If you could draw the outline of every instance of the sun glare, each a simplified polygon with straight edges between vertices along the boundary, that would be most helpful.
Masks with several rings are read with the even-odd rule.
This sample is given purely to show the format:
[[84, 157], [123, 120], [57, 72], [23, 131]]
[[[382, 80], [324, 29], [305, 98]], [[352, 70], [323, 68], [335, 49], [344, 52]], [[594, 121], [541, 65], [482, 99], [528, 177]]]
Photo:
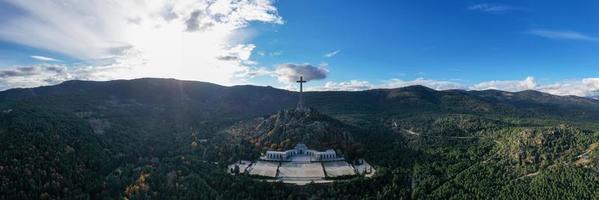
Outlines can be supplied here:
[[138, 18], [123, 30], [125, 42], [131, 45], [131, 50], [135, 53], [122, 58], [126, 64], [129, 59], [142, 60], [144, 64], [132, 66], [131, 73], [124, 76], [145, 77], [164, 77], [191, 80], [200, 80], [228, 85], [244, 80], [235, 80], [236, 74], [243, 73], [246, 69], [242, 62], [249, 60], [254, 46], [250, 44], [234, 43], [229, 40], [231, 34], [237, 34], [239, 26], [230, 22], [214, 23], [205, 29], [197, 31], [186, 31], [185, 23], [173, 23], [153, 14], [142, 18]]

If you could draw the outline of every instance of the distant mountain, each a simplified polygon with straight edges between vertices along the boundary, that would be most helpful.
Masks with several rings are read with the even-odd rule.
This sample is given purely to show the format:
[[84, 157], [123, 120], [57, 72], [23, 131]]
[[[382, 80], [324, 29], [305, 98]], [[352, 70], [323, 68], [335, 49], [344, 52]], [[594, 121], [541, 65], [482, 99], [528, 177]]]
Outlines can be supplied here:
[[558, 119], [570, 119], [599, 120], [599, 101], [573, 96], [557, 96], [536, 91], [508, 92], [495, 90], [475, 91], [453, 90], [438, 91], [422, 86], [410, 86], [405, 88], [387, 89], [380, 89], [357, 92], [312, 92], [305, 95], [307, 104], [312, 105], [327, 113], [350, 114], [365, 114], [372, 113], [390, 115], [408, 115], [416, 113], [457, 113], [487, 115], [505, 115], [519, 117], [530, 117], [539, 116], [552, 117]]
[[58, 85], [23, 89], [13, 89], [0, 92], [0, 101], [27, 101], [43, 103], [52, 102], [52, 107], [68, 110], [80, 110], [82, 105], [91, 110], [104, 109], [120, 111], [128, 111], [141, 109], [148, 112], [164, 114], [172, 114], [183, 117], [213, 118], [217, 117], [242, 117], [248, 114], [263, 114], [275, 112], [285, 107], [295, 105], [296, 99], [291, 92], [269, 87], [247, 86], [239, 86], [227, 87], [209, 83], [193, 81], [183, 81], [171, 79], [161, 79], [145, 78], [143, 79], [107, 81], [106, 82], [84, 81], [68, 81]]
[[[23, 89], [13, 89], [0, 92], [0, 102], [23, 100], [36, 102], [45, 101], [52, 101], [53, 107], [68, 109], [74, 109], [80, 104], [92, 103], [97, 106], [118, 107], [129, 109], [136, 107], [153, 107], [155, 111], [169, 111], [178, 115], [206, 118], [218, 116], [231, 117], [261, 116], [286, 108], [294, 107], [297, 101], [297, 93], [280, 89], [247, 85], [227, 87], [204, 82], [163, 79], [146, 78], [130, 80], [119, 80], [102, 82], [86, 81], [68, 81], [58, 85]], [[535, 116], [539, 115], [557, 118], [599, 120], [599, 101], [575, 96], [557, 96], [536, 91], [508, 92], [495, 90], [475, 91], [454, 90], [438, 91], [422, 86], [411, 86], [397, 89], [381, 89], [353, 92], [334, 91], [310, 92], [305, 93], [306, 104], [326, 113], [335, 115], [352, 114], [380, 114], [403, 115], [426, 112], [439, 113], [462, 113], [490, 115], [508, 115], [520, 117]]]

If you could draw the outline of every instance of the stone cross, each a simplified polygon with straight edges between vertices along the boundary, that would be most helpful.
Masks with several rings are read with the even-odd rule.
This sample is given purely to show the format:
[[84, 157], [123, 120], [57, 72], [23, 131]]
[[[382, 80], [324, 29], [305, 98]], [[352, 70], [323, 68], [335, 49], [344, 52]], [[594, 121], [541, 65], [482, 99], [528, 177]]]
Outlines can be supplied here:
[[301, 110], [302, 111], [304, 110], [303, 99], [303, 83], [305, 83], [308, 81], [303, 80], [303, 76], [300, 76], [300, 79], [297, 81], [296, 82], [300, 84], [299, 103], [298, 101], [297, 110]]

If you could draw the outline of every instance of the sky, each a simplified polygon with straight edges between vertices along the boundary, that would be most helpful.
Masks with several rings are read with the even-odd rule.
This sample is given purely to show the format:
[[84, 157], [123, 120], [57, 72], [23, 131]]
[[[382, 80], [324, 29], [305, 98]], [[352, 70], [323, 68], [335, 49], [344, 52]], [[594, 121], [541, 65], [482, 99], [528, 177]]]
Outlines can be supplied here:
[[18, 87], [32, 87], [57, 84], [67, 80], [107, 80], [149, 77], [204, 81], [225, 85], [268, 85], [279, 88], [297, 90], [296, 80], [301, 74], [307, 81], [306, 90], [361, 90], [422, 85], [438, 90], [455, 89], [475, 90], [496, 89], [508, 91], [536, 90], [558, 95], [599, 96], [599, 2], [582, 0], [564, 1], [475, 1], [390, 0], [386, 1], [322, 0], [135, 0], [128, 1], [108, 0], [50, 0], [46, 1], [0, 0], [0, 90]]

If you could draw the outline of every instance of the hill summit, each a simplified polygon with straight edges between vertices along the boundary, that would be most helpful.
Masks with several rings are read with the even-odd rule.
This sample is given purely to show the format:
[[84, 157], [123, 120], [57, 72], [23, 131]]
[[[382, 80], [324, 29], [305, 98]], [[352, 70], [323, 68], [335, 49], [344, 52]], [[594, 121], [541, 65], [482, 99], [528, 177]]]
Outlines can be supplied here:
[[312, 148], [319, 150], [334, 149], [343, 153], [353, 149], [352, 147], [356, 145], [352, 136], [352, 128], [351, 126], [329, 116], [317, 111], [316, 109], [311, 108], [304, 111], [293, 109], [285, 109], [266, 117], [257, 118], [253, 120], [238, 123], [229, 128], [229, 133], [240, 136], [254, 144], [260, 149], [264, 151], [269, 150], [282, 150], [291, 149], [296, 143], [303, 143]]

